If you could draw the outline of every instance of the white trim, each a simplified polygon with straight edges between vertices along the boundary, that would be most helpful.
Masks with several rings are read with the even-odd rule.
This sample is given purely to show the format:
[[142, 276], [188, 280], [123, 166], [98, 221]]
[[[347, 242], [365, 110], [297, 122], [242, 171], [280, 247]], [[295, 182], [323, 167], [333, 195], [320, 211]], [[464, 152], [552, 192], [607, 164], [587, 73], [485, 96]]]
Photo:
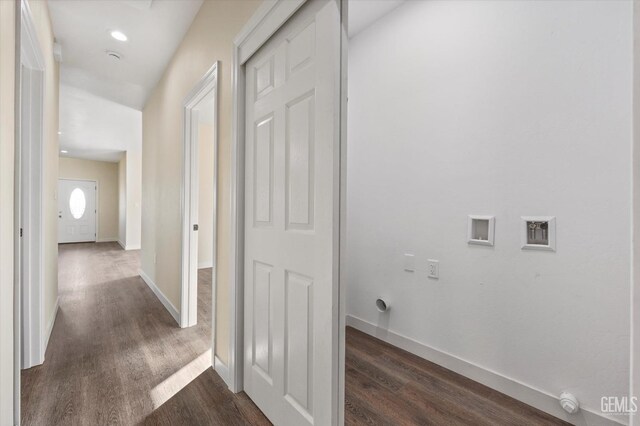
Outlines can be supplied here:
[[228, 366], [221, 361], [218, 356], [214, 355], [213, 358], [213, 363], [214, 369], [216, 372], [223, 380], [229, 387], [230, 385], [230, 372]]
[[59, 310], [59, 305], [60, 299], [58, 296], [55, 303], [54, 310], [48, 324], [47, 329], [45, 333], [44, 352], [46, 353], [46, 350], [52, 333], [56, 318], [57, 318], [57, 314]]
[[[16, 100], [16, 168], [15, 172], [16, 206], [16, 231], [24, 230], [23, 237], [18, 236], [16, 243], [16, 296], [18, 300], [18, 323], [16, 327], [17, 357], [17, 381], [19, 381], [20, 366], [27, 368], [43, 363], [45, 347], [44, 298], [44, 215], [42, 210], [44, 179], [43, 173], [44, 145], [44, 95], [46, 88], [45, 78], [46, 66], [29, 6], [26, 1], [20, 1], [20, 15], [16, 16], [19, 51], [16, 60], [17, 71]], [[23, 111], [27, 107], [28, 111], [29, 126], [27, 135], [22, 133], [27, 122], [23, 122]], [[23, 83], [28, 77], [29, 93], [23, 93]], [[25, 106], [22, 102], [26, 96], [29, 100]], [[19, 404], [15, 407], [19, 412]]]
[[593, 426], [617, 425], [622, 424], [627, 417], [609, 418], [583, 407], [574, 415], [569, 414], [560, 407], [558, 397], [496, 372], [419, 342], [395, 332], [377, 326], [365, 320], [347, 314], [346, 319], [347, 325], [436, 364], [462, 375], [556, 417], [576, 425]]
[[232, 149], [230, 189], [230, 224], [231, 228], [229, 278], [230, 285], [229, 298], [229, 325], [230, 329], [229, 352], [229, 387], [232, 392], [239, 392], [243, 390], [243, 321], [244, 317], [243, 270], [244, 246], [244, 147], [245, 74], [244, 64], [307, 0], [264, 0], [234, 40], [233, 53], [233, 88]]
[[[217, 253], [217, 189], [218, 179], [217, 175], [218, 151], [218, 90], [217, 86], [218, 76], [218, 63], [217, 60], [198, 82], [186, 97], [183, 103], [183, 168], [181, 188], [181, 213], [182, 231], [181, 254], [181, 295], [180, 326], [186, 328], [197, 324], [197, 272], [192, 276], [192, 264], [197, 270], [197, 239], [192, 238], [193, 233], [198, 231], [192, 231], [194, 212], [194, 201], [191, 194], [197, 193], [198, 181], [197, 129], [192, 127], [197, 118], [197, 111], [194, 110], [205, 97], [212, 93], [214, 97], [214, 111], [213, 172], [213, 247], [212, 260], [214, 266]], [[215, 273], [212, 279], [212, 302], [214, 306], [216, 302], [215, 297], [217, 285]], [[215, 314], [212, 319], [212, 329], [215, 330]]]
[[135, 250], [140, 250], [142, 246], [138, 245], [128, 245], [124, 244], [118, 237], [117, 241], [120, 246], [126, 251]]
[[290, 18], [307, 0], [264, 0], [241, 31], [234, 40], [234, 47], [237, 49], [239, 64], [242, 65]]
[[145, 272], [139, 269], [139, 274], [142, 279], [152, 291], [174, 319], [178, 325], [180, 324], [179, 319], [179, 313], [175, 307]]
[[198, 265], [198, 269], [213, 268], [213, 266], [214, 262], [210, 260], [211, 261], [207, 261], [199, 262]]

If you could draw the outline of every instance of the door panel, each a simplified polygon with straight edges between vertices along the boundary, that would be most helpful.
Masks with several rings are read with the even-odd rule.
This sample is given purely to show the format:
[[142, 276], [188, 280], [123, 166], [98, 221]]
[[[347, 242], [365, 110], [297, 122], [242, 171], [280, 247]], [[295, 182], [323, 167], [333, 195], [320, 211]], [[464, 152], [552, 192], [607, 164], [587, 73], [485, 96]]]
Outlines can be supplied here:
[[337, 372], [337, 299], [337, 243], [339, 186], [340, 24], [339, 2], [332, 0], [310, 0], [246, 63], [245, 222], [245, 390], [273, 423], [278, 425], [331, 424], [337, 411], [336, 384], [333, 374]]
[[82, 242], [87, 242], [96, 241], [96, 183], [92, 181], [72, 180], [60, 179], [58, 191], [58, 237], [59, 243]]

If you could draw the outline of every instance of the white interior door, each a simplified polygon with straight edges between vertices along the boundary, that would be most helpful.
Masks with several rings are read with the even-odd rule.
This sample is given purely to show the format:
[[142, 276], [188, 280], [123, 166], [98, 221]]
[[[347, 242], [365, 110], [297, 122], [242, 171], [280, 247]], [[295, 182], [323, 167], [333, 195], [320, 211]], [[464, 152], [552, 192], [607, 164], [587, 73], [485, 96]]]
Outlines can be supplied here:
[[82, 242], [89, 242], [96, 241], [96, 197], [97, 187], [96, 182], [92, 181], [60, 179], [58, 191], [58, 227], [59, 243]]
[[244, 389], [275, 425], [328, 425], [336, 422], [337, 405], [338, 319], [338, 240], [339, 210], [340, 18], [339, 1], [310, 0], [246, 63], [245, 215], [244, 304], [245, 316], [245, 348]]

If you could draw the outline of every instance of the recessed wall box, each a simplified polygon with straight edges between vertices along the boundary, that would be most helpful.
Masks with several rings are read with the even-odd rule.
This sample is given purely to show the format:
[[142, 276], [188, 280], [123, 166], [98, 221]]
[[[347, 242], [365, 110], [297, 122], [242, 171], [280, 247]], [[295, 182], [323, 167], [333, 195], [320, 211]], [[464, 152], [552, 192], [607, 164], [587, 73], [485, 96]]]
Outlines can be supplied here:
[[487, 216], [469, 215], [468, 220], [468, 243], [470, 244], [494, 246], [495, 222], [495, 216]]
[[540, 250], [555, 251], [556, 245], [555, 237], [556, 231], [555, 217], [549, 216], [524, 216], [522, 219], [522, 249], [533, 250]]

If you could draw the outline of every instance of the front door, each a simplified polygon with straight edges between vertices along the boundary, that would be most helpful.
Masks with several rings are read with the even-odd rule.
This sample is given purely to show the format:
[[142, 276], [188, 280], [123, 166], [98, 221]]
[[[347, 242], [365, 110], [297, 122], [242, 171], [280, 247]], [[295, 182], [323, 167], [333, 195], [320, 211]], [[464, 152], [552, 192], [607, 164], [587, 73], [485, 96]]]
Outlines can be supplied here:
[[275, 425], [328, 425], [333, 423], [337, 412], [338, 288], [337, 271], [339, 211], [340, 57], [340, 21], [339, 0], [310, 0], [246, 63], [245, 224], [244, 288], [245, 294], [245, 351], [244, 384], [246, 392]]
[[60, 179], [58, 191], [58, 235], [59, 243], [84, 242], [91, 242], [96, 241], [96, 193], [97, 189], [96, 182], [91, 181]]

